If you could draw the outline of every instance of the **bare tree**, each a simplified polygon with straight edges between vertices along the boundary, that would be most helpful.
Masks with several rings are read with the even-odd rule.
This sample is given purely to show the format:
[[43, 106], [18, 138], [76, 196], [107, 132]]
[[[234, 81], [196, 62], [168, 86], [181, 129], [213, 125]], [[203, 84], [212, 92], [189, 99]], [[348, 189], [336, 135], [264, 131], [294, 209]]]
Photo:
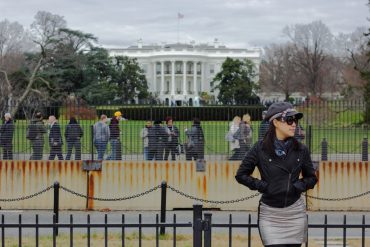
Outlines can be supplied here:
[[8, 76], [10, 74], [20, 69], [21, 66], [24, 61], [23, 52], [28, 48], [27, 41], [27, 33], [24, 29], [23, 26], [16, 22], [9, 22], [8, 20], [4, 20], [0, 22], [0, 97], [1, 95], [0, 104], [0, 108], [1, 112], [5, 111], [9, 111], [9, 107], [12, 103], [13, 99], [13, 86]]
[[288, 26], [283, 29], [283, 33], [290, 39], [293, 44], [295, 55], [295, 62], [301, 74], [309, 93], [315, 95], [321, 95], [321, 90], [323, 81], [321, 76], [326, 73], [323, 71], [325, 59], [326, 59], [330, 49], [330, 44], [332, 43], [333, 37], [328, 27], [320, 21], [315, 21], [308, 24], [297, 24], [290, 27]]
[[343, 89], [344, 96], [349, 98], [356, 99], [363, 97], [363, 93], [366, 82], [361, 76], [360, 71], [370, 70], [370, 66], [367, 55], [368, 49], [368, 45], [369, 37], [366, 36], [367, 31], [367, 27], [357, 27], [353, 32], [346, 34], [340, 34], [335, 37], [335, 50], [334, 54], [342, 63], [342, 78], [343, 84], [347, 87]]
[[24, 61], [23, 65], [26, 69], [25, 70], [26, 83], [23, 84], [15, 90], [15, 84], [9, 78], [9, 70], [2, 70], [4, 81], [7, 86], [7, 90], [12, 106], [9, 110], [14, 116], [30, 94], [35, 94], [40, 96], [38, 98], [45, 97], [45, 91], [40, 88], [40, 84], [45, 86], [51, 88], [50, 84], [46, 79], [42, 77], [41, 72], [43, 68], [49, 65], [53, 58], [52, 57], [53, 51], [60, 36], [59, 30], [66, 27], [66, 23], [62, 16], [50, 14], [49, 12], [40, 11], [35, 15], [35, 19], [31, 26], [31, 39], [37, 46], [37, 52]]
[[272, 92], [280, 92], [284, 94], [287, 101], [291, 94], [296, 91], [299, 90], [299, 86], [297, 72], [294, 62], [294, 55], [291, 43], [287, 43], [278, 45], [277, 44], [273, 44], [265, 48], [265, 55], [263, 60], [261, 64], [260, 73], [260, 85], [263, 91]]

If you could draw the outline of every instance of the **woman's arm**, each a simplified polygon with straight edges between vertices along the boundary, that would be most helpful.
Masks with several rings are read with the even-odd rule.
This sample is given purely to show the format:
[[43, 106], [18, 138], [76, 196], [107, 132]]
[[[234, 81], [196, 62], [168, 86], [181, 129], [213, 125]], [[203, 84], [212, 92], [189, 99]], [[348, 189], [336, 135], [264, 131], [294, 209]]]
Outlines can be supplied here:
[[248, 187], [249, 189], [254, 190], [259, 190], [257, 191], [262, 192], [266, 191], [268, 185], [267, 182], [261, 180], [251, 176], [255, 168], [258, 164], [259, 163], [258, 156], [258, 147], [261, 143], [256, 143], [244, 158], [237, 172], [235, 177], [238, 182]]
[[307, 150], [306, 146], [303, 152], [303, 157], [302, 174], [302, 178], [298, 180], [293, 184], [295, 188], [301, 192], [304, 192], [308, 190], [314, 188], [314, 187], [318, 180], [312, 162], [308, 149]]

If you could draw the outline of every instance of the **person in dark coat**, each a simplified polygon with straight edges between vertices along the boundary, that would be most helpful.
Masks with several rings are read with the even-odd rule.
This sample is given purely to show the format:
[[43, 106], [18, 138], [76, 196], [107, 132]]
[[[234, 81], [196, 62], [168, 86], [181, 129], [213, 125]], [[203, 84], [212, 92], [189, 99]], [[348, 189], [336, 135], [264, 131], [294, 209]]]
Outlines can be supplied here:
[[75, 117], [71, 117], [69, 122], [65, 130], [65, 137], [67, 144], [67, 151], [66, 160], [70, 160], [73, 148], [74, 150], [75, 148], [75, 160], [81, 160], [81, 139], [83, 135], [83, 131], [81, 127], [77, 121]]
[[13, 158], [13, 143], [14, 125], [10, 113], [6, 113], [4, 116], [5, 120], [4, 124], [1, 126], [0, 131], [0, 146], [2, 147], [3, 151], [3, 159], [6, 160], [12, 160]]
[[63, 160], [62, 149], [63, 142], [60, 127], [55, 116], [51, 115], [48, 120], [50, 126], [49, 139], [50, 151], [49, 160], [54, 160], [56, 156], [57, 156], [59, 160]]
[[168, 137], [168, 135], [165, 129], [161, 126], [162, 122], [163, 121], [157, 120], [154, 123], [153, 127], [149, 128], [148, 133], [148, 147], [149, 151], [148, 156], [148, 160], [154, 160], [152, 159], [159, 160], [163, 160], [165, 141]]
[[33, 119], [28, 127], [27, 133], [26, 134], [26, 138], [30, 140], [31, 142], [32, 150], [32, 154], [30, 158], [30, 160], [41, 160], [43, 155], [44, 141], [44, 135], [47, 131], [47, 130], [43, 122], [43, 118], [41, 112], [37, 112], [34, 119]]
[[120, 111], [116, 111], [114, 115], [111, 119], [109, 127], [110, 131], [110, 133], [111, 155], [107, 158], [110, 160], [121, 160], [122, 158], [122, 154], [120, 136], [120, 132], [119, 121], [120, 121], [122, 117], [122, 113]]
[[187, 150], [186, 159], [190, 161], [193, 157], [195, 161], [196, 160], [200, 159], [204, 159], [204, 147], [205, 143], [203, 129], [202, 129], [200, 120], [198, 118], [194, 118], [192, 126], [190, 130], [186, 129], [185, 133], [187, 137], [186, 152]]
[[[314, 187], [318, 180], [316, 176], [315, 172], [308, 148], [294, 137], [295, 130], [298, 125], [298, 120], [302, 118], [303, 114], [296, 111], [290, 103], [286, 102], [276, 102], [269, 107], [265, 117], [269, 122], [269, 128], [263, 140], [256, 143], [244, 158], [237, 172], [235, 177], [238, 182], [252, 190], [258, 190], [262, 195], [259, 203], [258, 218], [258, 224], [260, 236], [264, 246], [294, 247], [298, 247], [307, 241], [307, 235], [308, 227], [305, 201], [301, 194]], [[260, 174], [260, 178], [252, 176], [256, 166]]]
[[165, 152], [164, 159], [167, 160], [168, 160], [170, 152], [171, 154], [171, 158], [172, 160], [176, 160], [176, 154], [179, 154], [178, 150], [179, 140], [179, 131], [177, 127], [173, 125], [173, 121], [172, 117], [167, 117], [166, 120], [166, 125], [165, 129], [168, 135], [168, 137], [165, 143]]
[[262, 114], [262, 120], [259, 127], [258, 138], [259, 141], [263, 139], [269, 127], [269, 121], [266, 119], [265, 118], [267, 111], [263, 111]]

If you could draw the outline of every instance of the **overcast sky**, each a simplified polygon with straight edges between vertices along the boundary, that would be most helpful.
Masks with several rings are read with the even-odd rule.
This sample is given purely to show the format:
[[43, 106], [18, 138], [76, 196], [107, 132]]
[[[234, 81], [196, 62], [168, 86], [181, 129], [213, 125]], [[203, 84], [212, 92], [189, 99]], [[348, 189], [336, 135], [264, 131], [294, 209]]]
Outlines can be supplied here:
[[[125, 47], [136, 44], [138, 39], [142, 39], [144, 44], [163, 43], [161, 42], [172, 43], [178, 41], [188, 43], [193, 40], [197, 43], [212, 43], [215, 38], [228, 47], [243, 48], [254, 46], [262, 46], [274, 42], [281, 42], [284, 38], [281, 33], [284, 26], [321, 20], [327, 25], [334, 34], [351, 32], [360, 26], [369, 26], [370, 22], [366, 19], [370, 16], [366, 0], [180, 0], [50, 0], [0, 0], [0, 20], [7, 19], [12, 22], [16, 21], [28, 28], [38, 10], [42, 10], [63, 16], [70, 28], [93, 34], [98, 38], [100, 44], [107, 47]], [[185, 18], [178, 19], [178, 12]]]

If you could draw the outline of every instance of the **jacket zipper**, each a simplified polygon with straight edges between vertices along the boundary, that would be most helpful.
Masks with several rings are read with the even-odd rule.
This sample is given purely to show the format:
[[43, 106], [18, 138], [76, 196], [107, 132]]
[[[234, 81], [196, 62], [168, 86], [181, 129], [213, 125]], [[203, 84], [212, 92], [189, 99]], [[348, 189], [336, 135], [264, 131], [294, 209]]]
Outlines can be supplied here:
[[289, 177], [287, 186], [287, 190], [285, 198], [285, 202], [284, 207], [286, 207], [287, 203], [288, 195], [290, 187], [291, 175], [293, 174], [289, 173]]

